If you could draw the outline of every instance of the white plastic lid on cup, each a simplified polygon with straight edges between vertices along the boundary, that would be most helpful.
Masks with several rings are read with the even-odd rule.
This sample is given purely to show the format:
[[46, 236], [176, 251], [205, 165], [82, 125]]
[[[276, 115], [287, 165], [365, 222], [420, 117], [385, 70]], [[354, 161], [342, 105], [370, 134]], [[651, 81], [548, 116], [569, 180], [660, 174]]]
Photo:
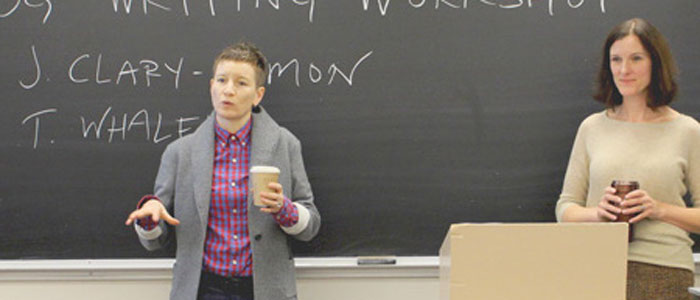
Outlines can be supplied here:
[[277, 167], [271, 166], [255, 166], [250, 169], [251, 174], [252, 173], [280, 173], [280, 171]]

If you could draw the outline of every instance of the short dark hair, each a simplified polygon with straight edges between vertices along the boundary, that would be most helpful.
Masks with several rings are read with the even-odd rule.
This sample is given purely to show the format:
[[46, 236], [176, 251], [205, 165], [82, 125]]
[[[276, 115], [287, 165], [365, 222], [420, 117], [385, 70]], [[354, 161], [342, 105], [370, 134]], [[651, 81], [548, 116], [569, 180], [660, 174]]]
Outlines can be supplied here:
[[604, 44], [601, 63], [596, 80], [596, 88], [593, 98], [603, 103], [609, 108], [622, 104], [622, 97], [614, 82], [610, 67], [610, 49], [613, 43], [632, 34], [638, 37], [641, 43], [650, 56], [652, 62], [650, 83], [647, 89], [648, 93], [647, 107], [654, 108], [666, 105], [675, 100], [678, 88], [675, 79], [677, 69], [670, 52], [670, 48], [662, 34], [649, 22], [640, 18], [634, 18], [623, 22], [613, 28], [607, 37]]
[[229, 46], [222, 50], [215, 60], [213, 66], [213, 75], [215, 75], [217, 66], [220, 62], [225, 60], [245, 62], [252, 64], [255, 68], [256, 74], [256, 82], [257, 86], [265, 86], [268, 70], [268, 65], [267, 60], [261, 51], [253, 44], [249, 42], [240, 42], [236, 44]]

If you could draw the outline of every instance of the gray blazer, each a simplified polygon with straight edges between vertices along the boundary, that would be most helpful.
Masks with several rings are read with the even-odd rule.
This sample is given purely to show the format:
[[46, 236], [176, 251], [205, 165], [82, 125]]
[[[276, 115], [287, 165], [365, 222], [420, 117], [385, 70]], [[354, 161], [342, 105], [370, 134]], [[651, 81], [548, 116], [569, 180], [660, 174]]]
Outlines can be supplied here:
[[[290, 235], [302, 241], [310, 241], [317, 233], [320, 226], [320, 215], [317, 211], [302, 159], [300, 142], [292, 133], [280, 126], [261, 108], [260, 113], [253, 113], [253, 123], [251, 141], [251, 166], [260, 165], [277, 166], [281, 171], [279, 179], [285, 196], [293, 201], [299, 209], [300, 220], [305, 219], [304, 224], [298, 224], [291, 228], [281, 228], [269, 214], [261, 212], [252, 203], [252, 192], [248, 197], [248, 219], [253, 261], [254, 297], [258, 300], [296, 299], [295, 271], [292, 253], [287, 239]], [[174, 227], [161, 221], [156, 229], [149, 231], [150, 236], [139, 233], [139, 238], [143, 246], [149, 250], [159, 249], [173, 238], [173, 231], [176, 238], [176, 260], [173, 271], [173, 280], [170, 300], [191, 300], [196, 298], [202, 265], [203, 253], [211, 195], [215, 135], [214, 128], [214, 113], [201, 124], [193, 134], [181, 138], [168, 145], [163, 154], [155, 185], [155, 194], [164, 204], [169, 212], [182, 223]]]

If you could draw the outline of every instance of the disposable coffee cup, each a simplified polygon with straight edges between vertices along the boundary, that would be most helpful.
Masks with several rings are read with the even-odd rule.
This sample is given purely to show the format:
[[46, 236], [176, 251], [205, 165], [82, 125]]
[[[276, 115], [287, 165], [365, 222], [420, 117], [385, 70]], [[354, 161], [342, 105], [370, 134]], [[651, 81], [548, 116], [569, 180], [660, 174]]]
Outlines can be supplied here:
[[255, 206], [259, 206], [261, 207], [265, 206], [262, 201], [260, 196], [261, 192], [275, 192], [267, 186], [271, 182], [278, 182], [280, 171], [277, 167], [269, 166], [255, 166], [250, 169], [250, 181], [252, 189], [253, 197], [253, 202]]

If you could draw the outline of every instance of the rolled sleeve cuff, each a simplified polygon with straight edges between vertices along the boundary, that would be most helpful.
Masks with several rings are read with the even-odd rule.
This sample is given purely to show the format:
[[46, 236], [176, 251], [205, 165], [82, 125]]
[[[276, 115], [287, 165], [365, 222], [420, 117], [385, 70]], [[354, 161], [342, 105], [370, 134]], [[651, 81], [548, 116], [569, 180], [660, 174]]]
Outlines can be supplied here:
[[284, 202], [280, 209], [277, 213], [272, 213], [279, 226], [288, 227], [292, 226], [298, 222], [298, 212], [295, 206], [293, 205], [291, 200], [285, 197], [284, 198]]
[[[148, 239], [153, 239], [158, 237], [162, 232], [162, 231], [158, 226], [157, 222], [152, 221], [150, 217], [140, 219], [136, 220], [135, 224], [135, 228], [139, 236]], [[137, 204], [137, 209], [140, 209], [144, 204], [150, 200], [154, 200], [161, 201], [157, 196], [153, 195], [144, 195]]]
[[138, 226], [146, 231], [149, 231], [157, 227], [158, 223], [153, 221], [150, 217], [144, 217], [146, 218], [139, 219], [135, 222]]
[[288, 227], [282, 226], [280, 227], [284, 232], [290, 235], [295, 235], [300, 233], [306, 229], [309, 223], [310, 217], [310, 213], [307, 208], [300, 204], [294, 203], [293, 204], [296, 208], [298, 212], [298, 221], [293, 225]]
[[152, 229], [151, 230], [147, 230], [135, 223], [134, 226], [138, 236], [144, 239], [148, 240], [152, 240], [157, 238], [162, 234], [162, 230], [160, 226], [156, 226]]

